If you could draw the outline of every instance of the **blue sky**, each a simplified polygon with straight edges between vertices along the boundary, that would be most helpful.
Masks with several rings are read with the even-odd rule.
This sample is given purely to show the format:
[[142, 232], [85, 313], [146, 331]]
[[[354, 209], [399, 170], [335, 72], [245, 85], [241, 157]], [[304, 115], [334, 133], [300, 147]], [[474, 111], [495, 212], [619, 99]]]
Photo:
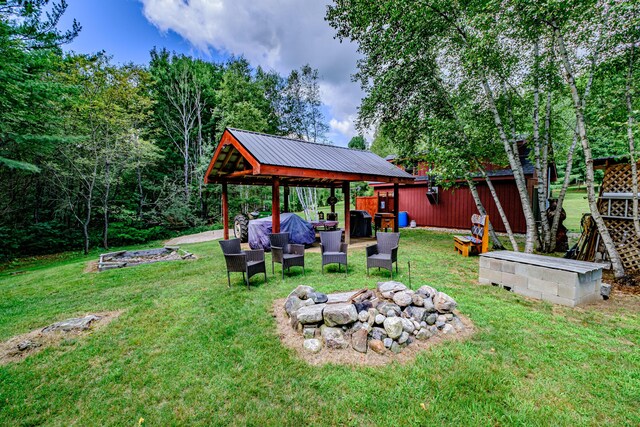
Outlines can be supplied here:
[[325, 104], [324, 111], [330, 126], [329, 139], [339, 145], [345, 145], [355, 133], [354, 124], [361, 95], [358, 85], [350, 81], [350, 74], [354, 73], [357, 56], [354, 45], [339, 42], [333, 38], [333, 31], [324, 20], [325, 5], [320, 2], [304, 0], [68, 0], [69, 7], [60, 24], [61, 29], [68, 28], [75, 17], [83, 27], [80, 35], [66, 48], [81, 53], [88, 53], [104, 50], [118, 63], [134, 62], [140, 64], [148, 63], [150, 51], [154, 46], [212, 61], [222, 61], [232, 55], [244, 55], [253, 65], [275, 70], [284, 75], [306, 63], [319, 70], [321, 78], [321, 94]]

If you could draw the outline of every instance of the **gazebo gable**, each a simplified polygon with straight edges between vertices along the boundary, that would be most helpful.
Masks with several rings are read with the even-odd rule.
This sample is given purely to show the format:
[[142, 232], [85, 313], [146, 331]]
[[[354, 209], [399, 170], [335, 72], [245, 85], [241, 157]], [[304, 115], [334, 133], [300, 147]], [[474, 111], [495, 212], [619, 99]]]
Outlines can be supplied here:
[[209, 177], [213, 175], [228, 179], [250, 174], [260, 173], [260, 164], [256, 158], [236, 139], [225, 130], [218, 146], [213, 156], [205, 175], [205, 182], [209, 183]]

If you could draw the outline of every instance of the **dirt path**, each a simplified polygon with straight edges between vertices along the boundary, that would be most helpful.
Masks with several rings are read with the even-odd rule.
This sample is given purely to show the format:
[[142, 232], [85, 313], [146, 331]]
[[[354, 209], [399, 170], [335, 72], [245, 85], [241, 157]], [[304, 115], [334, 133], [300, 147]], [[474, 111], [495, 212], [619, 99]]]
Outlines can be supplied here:
[[[173, 246], [174, 245], [178, 246], [184, 244], [188, 244], [205, 242], [222, 239], [223, 237], [223, 230], [221, 229], [219, 230], [207, 231], [205, 232], [189, 235], [182, 236], [171, 239], [165, 242], [165, 245]], [[229, 230], [230, 236], [233, 236], [233, 230]]]

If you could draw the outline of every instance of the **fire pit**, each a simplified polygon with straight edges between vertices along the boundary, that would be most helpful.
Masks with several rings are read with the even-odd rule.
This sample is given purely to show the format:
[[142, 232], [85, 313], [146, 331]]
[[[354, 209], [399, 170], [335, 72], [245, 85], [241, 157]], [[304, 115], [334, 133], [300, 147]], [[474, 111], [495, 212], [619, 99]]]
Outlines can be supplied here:
[[171, 261], [189, 259], [195, 259], [194, 255], [176, 246], [164, 246], [166, 247], [146, 250], [130, 251], [119, 251], [100, 255], [98, 266], [98, 271], [102, 271], [111, 269], [165, 261]]
[[370, 350], [381, 355], [388, 353], [399, 353], [412, 344], [438, 339], [452, 338], [458, 335], [466, 335], [469, 330], [455, 311], [457, 303], [448, 295], [429, 286], [423, 286], [414, 291], [397, 281], [379, 282], [376, 289], [366, 289], [325, 295], [308, 286], [298, 286], [285, 301], [284, 308], [289, 318], [289, 324], [299, 335], [299, 339], [307, 353], [317, 353], [338, 350], [352, 350], [359, 353], [366, 353]]

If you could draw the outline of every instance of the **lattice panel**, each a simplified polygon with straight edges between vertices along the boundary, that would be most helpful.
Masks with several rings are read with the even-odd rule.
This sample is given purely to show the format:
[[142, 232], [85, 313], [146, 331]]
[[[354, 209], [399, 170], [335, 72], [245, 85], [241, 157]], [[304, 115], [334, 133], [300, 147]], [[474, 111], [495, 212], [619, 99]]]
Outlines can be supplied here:
[[631, 178], [631, 164], [618, 164], [607, 167], [602, 186], [602, 192], [617, 192], [622, 193], [631, 192], [632, 179]]
[[632, 220], [614, 219], [605, 219], [605, 223], [613, 240], [617, 244], [626, 244], [628, 240], [635, 238], [635, 231]]
[[619, 216], [623, 217], [626, 216], [626, 210], [627, 205], [625, 200], [611, 200], [610, 208], [610, 212], [609, 215], [612, 216]]
[[627, 240], [627, 243], [620, 247], [618, 247], [618, 251], [622, 262], [626, 272], [635, 271], [640, 271], [640, 239], [636, 238]]

